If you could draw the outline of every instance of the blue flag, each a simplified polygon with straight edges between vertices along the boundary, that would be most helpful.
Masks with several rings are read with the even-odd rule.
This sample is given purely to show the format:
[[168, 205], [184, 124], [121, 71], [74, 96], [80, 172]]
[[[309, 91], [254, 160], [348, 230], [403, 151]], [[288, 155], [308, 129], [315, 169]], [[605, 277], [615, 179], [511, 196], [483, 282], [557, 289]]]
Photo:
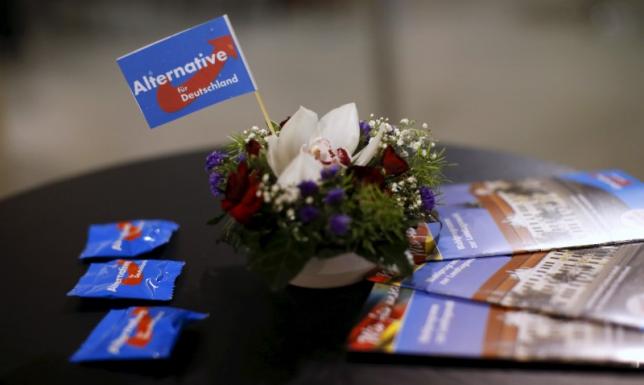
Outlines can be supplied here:
[[119, 58], [117, 61], [139, 106], [145, 117], [149, 126], [153, 128], [219, 102], [244, 94], [256, 91], [257, 87], [246, 62], [228, 17], [224, 15], [146, 46]]

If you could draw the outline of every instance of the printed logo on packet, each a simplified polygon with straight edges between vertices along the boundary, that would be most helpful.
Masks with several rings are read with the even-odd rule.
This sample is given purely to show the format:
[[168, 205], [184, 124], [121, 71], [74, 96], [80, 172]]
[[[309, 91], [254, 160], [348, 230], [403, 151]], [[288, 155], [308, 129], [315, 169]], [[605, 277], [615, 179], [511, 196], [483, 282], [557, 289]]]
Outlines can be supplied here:
[[153, 335], [153, 331], [154, 325], [158, 319], [162, 317], [164, 313], [160, 311], [154, 319], [150, 316], [148, 308], [144, 307], [138, 307], [132, 310], [132, 315], [138, 322], [136, 329], [127, 341], [127, 344], [139, 348], [146, 346], [150, 341]]
[[126, 325], [122, 330], [121, 334], [110, 343], [108, 351], [113, 354], [118, 354], [120, 350], [125, 344], [137, 348], [144, 348], [150, 341], [153, 337], [153, 332], [155, 324], [164, 316], [165, 312], [159, 311], [153, 318], [150, 314], [148, 307], [136, 307], [131, 310], [130, 317]]
[[131, 241], [140, 238], [142, 234], [143, 222], [139, 222], [139, 225], [136, 225], [131, 222], [126, 221], [124, 222], [120, 222], [116, 224], [121, 233], [121, 239]]
[[117, 288], [119, 283], [121, 284], [133, 286], [141, 284], [143, 280], [143, 270], [146, 264], [147, 264], [147, 260], [142, 261], [140, 266], [135, 263], [137, 262], [126, 260], [117, 260], [117, 264], [122, 266], [119, 270], [119, 274], [117, 275], [117, 279], [115, 282]]
[[120, 233], [119, 237], [112, 245], [112, 249], [120, 251], [122, 250], [123, 241], [133, 241], [141, 237], [144, 224], [142, 220], [137, 226], [131, 222], [121, 222], [117, 223], [117, 227]]

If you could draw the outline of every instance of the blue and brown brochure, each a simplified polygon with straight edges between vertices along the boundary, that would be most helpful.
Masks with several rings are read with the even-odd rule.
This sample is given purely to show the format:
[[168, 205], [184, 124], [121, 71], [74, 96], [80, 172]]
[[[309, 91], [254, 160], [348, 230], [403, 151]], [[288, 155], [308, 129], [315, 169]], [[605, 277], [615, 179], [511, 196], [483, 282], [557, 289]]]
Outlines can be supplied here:
[[620, 170], [604, 170], [595, 172], [575, 172], [554, 177], [528, 178], [517, 180], [501, 180], [449, 185], [441, 187], [442, 203], [437, 209], [442, 226], [439, 230], [434, 224], [422, 224], [416, 229], [410, 231], [411, 251], [416, 260], [424, 258], [431, 252], [430, 259], [451, 259], [472, 258], [544, 251], [566, 248], [587, 247], [636, 241], [644, 241], [644, 183]]
[[633, 365], [644, 362], [644, 332], [629, 328], [580, 320], [561, 319], [523, 310], [510, 309], [473, 301], [448, 297], [390, 285], [376, 284], [367, 301], [364, 315], [352, 331], [348, 343], [349, 350], [356, 352], [373, 352], [411, 355], [534, 361], [559, 361], [593, 363], [617, 363]]
[[644, 243], [628, 244], [581, 249], [572, 249], [507, 256], [428, 262], [418, 267], [412, 276], [401, 280], [389, 279], [383, 274], [376, 275], [373, 280], [426, 292], [490, 303], [506, 307], [531, 310], [559, 316], [584, 318], [644, 329]]

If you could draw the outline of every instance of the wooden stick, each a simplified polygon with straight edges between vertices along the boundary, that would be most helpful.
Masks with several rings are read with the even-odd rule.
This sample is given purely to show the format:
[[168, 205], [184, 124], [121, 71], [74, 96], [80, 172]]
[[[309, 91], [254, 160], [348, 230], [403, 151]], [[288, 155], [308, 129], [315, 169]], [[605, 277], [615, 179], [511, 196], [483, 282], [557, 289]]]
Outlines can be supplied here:
[[264, 117], [266, 123], [271, 132], [275, 135], [276, 134], [275, 132], [266, 108], [264, 104], [263, 100], [259, 92], [260, 91], [255, 91], [255, 95], [260, 108]]

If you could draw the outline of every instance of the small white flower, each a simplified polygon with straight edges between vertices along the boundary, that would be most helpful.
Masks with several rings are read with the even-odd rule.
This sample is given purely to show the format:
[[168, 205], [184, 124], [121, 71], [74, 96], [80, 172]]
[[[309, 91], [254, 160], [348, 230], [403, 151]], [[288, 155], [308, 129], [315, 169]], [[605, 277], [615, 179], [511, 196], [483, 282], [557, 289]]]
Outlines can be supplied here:
[[374, 120], [370, 120], [368, 123], [368, 125], [372, 128], [374, 128], [376, 126], [376, 122]]
[[310, 196], [305, 199], [305, 203], [310, 204], [312, 204], [314, 202], [314, 198]]
[[253, 139], [257, 136], [256, 135], [255, 133], [250, 133], [247, 138], [248, 140]]
[[[391, 132], [393, 131], [393, 127], [388, 123], [384, 123], [384, 128], [386, 132]], [[387, 118], [386, 120], [388, 120]]]
[[269, 193], [267, 192], [266, 191], [263, 195], [263, 198], [265, 203], [269, 203], [271, 201], [271, 197]]
[[435, 147], [436, 143], [435, 142], [431, 142], [430, 145], [430, 147], [433, 147], [431, 148]]
[[437, 156], [436, 153], [432, 153], [430, 156], [430, 157], [432, 160], [436, 159]]
[[402, 139], [400, 139], [395, 143], [399, 146], [403, 146], [404, 143]]
[[267, 183], [270, 177], [268, 173], [265, 173], [262, 177], [262, 182], [266, 183], [266, 181]]
[[295, 219], [295, 213], [294, 209], [290, 208], [286, 211], [286, 213], [287, 217], [292, 220]]
[[422, 157], [426, 157], [427, 155], [427, 150], [425, 149], [424, 148], [421, 152]]
[[401, 153], [401, 156], [404, 157], [408, 157], [409, 155], [409, 153], [405, 150], [404, 149]]
[[271, 187], [271, 191], [273, 192], [277, 192], [279, 190], [279, 186], [277, 185], [272, 185]]
[[413, 176], [411, 176], [407, 178], [407, 180], [411, 185], [412, 183], [412, 185], [416, 183], [416, 178]]
[[423, 129], [427, 129], [428, 128], [428, 124], [426, 123], [422, 123], [422, 127]]
[[405, 125], [409, 124], [409, 120], [406, 118], [404, 118], [400, 120], [400, 124]]
[[262, 191], [258, 189], [256, 193], [256, 197], [261, 197], [262, 195]]
[[299, 195], [299, 189], [294, 186], [290, 186], [284, 190], [284, 195], [282, 196], [286, 202], [291, 203], [298, 199]]

